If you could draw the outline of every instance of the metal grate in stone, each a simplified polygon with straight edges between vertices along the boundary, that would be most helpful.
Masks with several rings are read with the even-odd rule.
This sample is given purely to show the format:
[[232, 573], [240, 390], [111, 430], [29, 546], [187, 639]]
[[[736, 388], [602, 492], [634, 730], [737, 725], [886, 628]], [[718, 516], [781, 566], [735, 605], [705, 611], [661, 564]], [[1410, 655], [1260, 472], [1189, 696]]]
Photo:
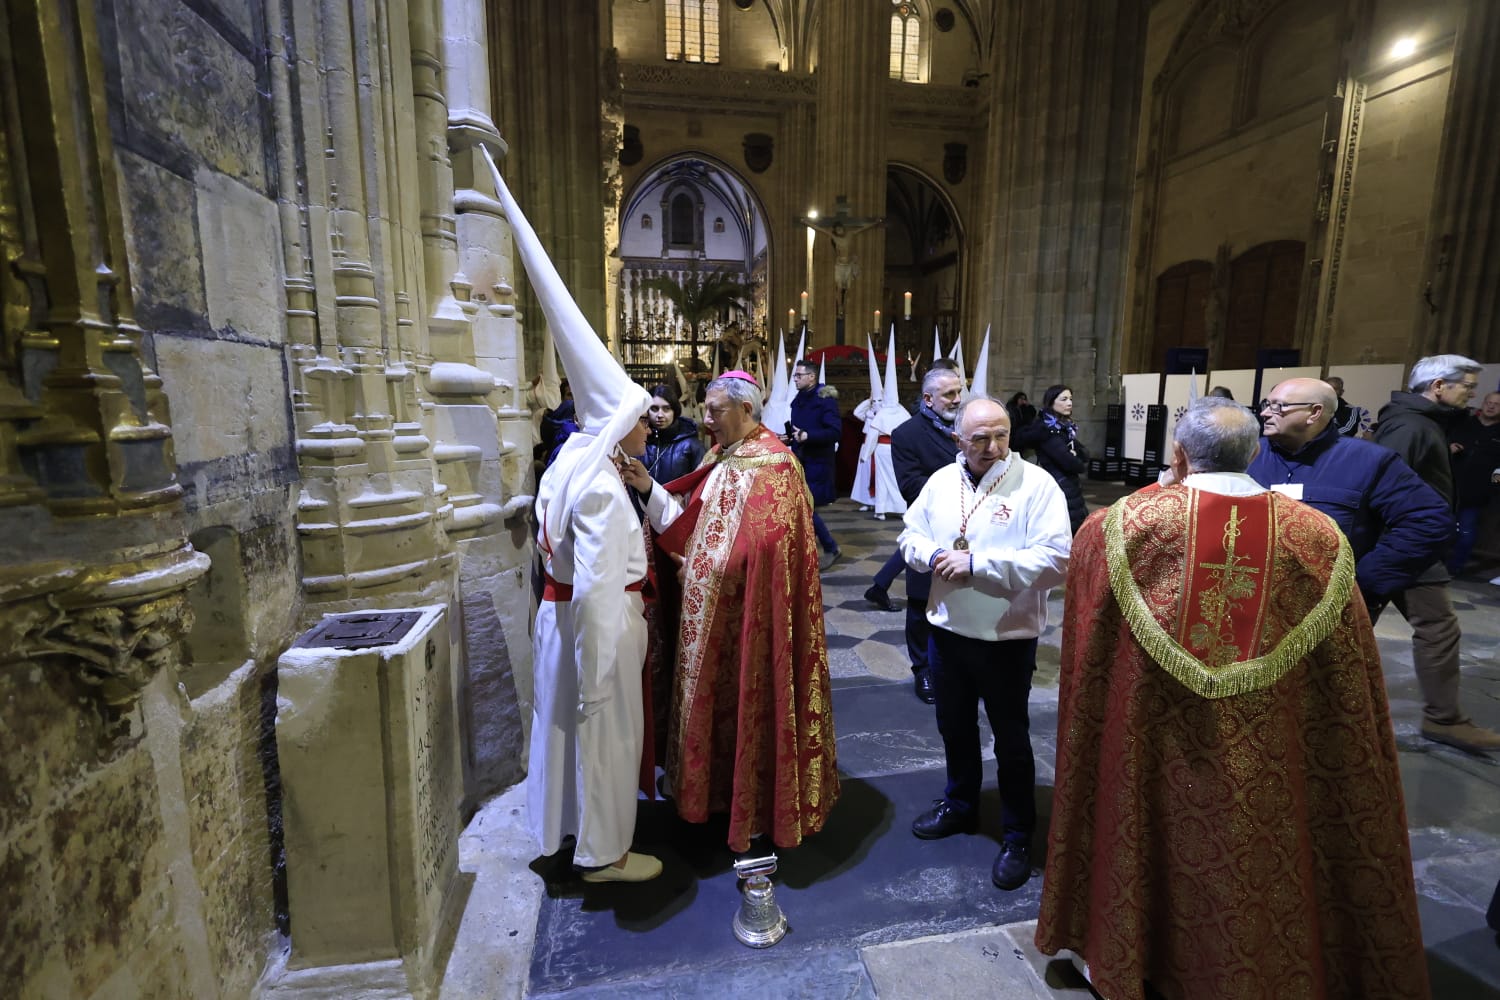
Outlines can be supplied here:
[[400, 642], [421, 617], [421, 613], [414, 611], [362, 612], [327, 616], [294, 643], [295, 648], [320, 648], [361, 649], [392, 645]]

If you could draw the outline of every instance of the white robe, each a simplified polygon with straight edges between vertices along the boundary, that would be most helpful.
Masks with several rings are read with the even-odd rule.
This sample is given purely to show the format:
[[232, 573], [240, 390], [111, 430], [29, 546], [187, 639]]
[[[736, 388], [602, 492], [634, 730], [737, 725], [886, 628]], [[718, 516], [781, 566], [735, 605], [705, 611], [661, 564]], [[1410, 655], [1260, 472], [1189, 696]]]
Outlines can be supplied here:
[[[555, 581], [574, 587], [571, 602], [543, 601], [538, 609], [533, 636], [535, 692], [527, 793], [529, 826], [545, 854], [557, 853], [566, 834], [576, 835], [575, 863], [589, 868], [612, 864], [629, 850], [635, 824], [638, 777], [644, 738], [642, 677], [648, 640], [641, 595], [624, 587], [645, 577], [647, 566], [642, 529], [618, 474], [611, 468], [596, 471], [592, 484], [572, 511], [567, 532], [562, 538], [537, 538], [547, 571]], [[538, 485], [538, 523], [545, 524], [546, 510], [576, 468], [590, 437], [574, 433]]]
[[874, 416], [878, 409], [878, 401], [867, 398], [855, 407], [853, 415], [864, 422], [864, 438], [858, 458], [857, 468], [851, 492], [851, 498], [862, 507], [876, 507], [876, 495], [871, 489], [871, 467], [878, 442], [879, 434], [872, 426]]
[[875, 469], [875, 488], [871, 504], [879, 514], [904, 514], [908, 507], [902, 494], [894, 469], [891, 443], [878, 443], [881, 436], [889, 437], [895, 429], [912, 417], [908, 412], [898, 406], [882, 408], [871, 415], [867, 428], [874, 433], [876, 444], [871, 454]]

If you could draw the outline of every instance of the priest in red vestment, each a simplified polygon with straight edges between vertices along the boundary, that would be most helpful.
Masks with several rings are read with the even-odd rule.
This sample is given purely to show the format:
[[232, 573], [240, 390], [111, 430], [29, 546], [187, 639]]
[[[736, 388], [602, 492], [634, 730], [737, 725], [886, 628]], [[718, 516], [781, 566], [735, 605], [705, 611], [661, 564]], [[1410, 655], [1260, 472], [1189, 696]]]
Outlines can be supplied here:
[[716, 812], [729, 815], [728, 845], [737, 852], [748, 851], [751, 838], [762, 834], [786, 849], [823, 827], [839, 793], [822, 600], [811, 501], [800, 467], [790, 450], [760, 422], [761, 389], [748, 374], [733, 371], [708, 384], [703, 421], [717, 442], [697, 471], [664, 486], [652, 483], [637, 462], [626, 471], [627, 482], [644, 494], [648, 489], [647, 514], [664, 549], [682, 559], [681, 618], [666, 759], [667, 778], [681, 817], [700, 823]]
[[1089, 517], [1074, 541], [1064, 614], [1055, 792], [1036, 944], [1047, 955], [1067, 948], [1083, 956], [1093, 988], [1114, 1000], [1141, 998], [1144, 980], [1168, 1000], [1306, 997], [1411, 1000], [1429, 996], [1397, 757], [1376, 641], [1355, 581], [1351, 548], [1330, 518], [1242, 475], [1258, 447], [1256, 419], [1230, 401], [1213, 398], [1196, 401], [1176, 427], [1172, 463], [1176, 485], [1144, 489]]

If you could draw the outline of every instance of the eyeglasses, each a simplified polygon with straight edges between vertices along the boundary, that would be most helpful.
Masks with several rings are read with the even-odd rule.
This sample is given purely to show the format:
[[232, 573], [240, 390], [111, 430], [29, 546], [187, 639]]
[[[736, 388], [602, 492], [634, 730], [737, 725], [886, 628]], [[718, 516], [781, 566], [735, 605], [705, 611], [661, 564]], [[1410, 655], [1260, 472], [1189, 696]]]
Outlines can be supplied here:
[[1317, 402], [1286, 402], [1263, 399], [1258, 406], [1258, 411], [1267, 412], [1273, 415], [1282, 415], [1286, 410], [1298, 407], [1323, 405]]

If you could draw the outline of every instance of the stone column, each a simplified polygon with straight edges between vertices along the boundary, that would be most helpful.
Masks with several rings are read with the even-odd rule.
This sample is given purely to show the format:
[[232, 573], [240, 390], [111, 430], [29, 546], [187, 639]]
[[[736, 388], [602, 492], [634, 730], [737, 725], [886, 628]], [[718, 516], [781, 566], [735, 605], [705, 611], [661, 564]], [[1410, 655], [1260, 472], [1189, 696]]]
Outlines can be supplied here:
[[179, 497], [167, 402], [159, 379], [142, 352], [142, 332], [135, 322], [113, 145], [105, 108], [104, 73], [92, 3], [23, 0], [8, 9], [0, 92], [24, 97], [0, 106], [0, 141], [8, 147], [0, 171], [0, 248], [3, 256], [4, 327], [0, 350], [0, 423], [0, 503], [26, 502], [43, 492], [54, 514], [99, 514], [173, 504]]
[[[425, 294], [414, 77], [408, 5], [400, 0], [352, 6], [339, 0], [327, 0], [317, 5], [273, 5], [267, 12], [269, 37], [284, 39], [271, 73], [272, 99], [297, 109], [276, 142], [282, 197], [305, 191], [305, 206], [282, 214], [306, 216], [283, 235], [285, 252], [305, 258], [288, 262], [288, 311], [304, 328], [289, 349], [298, 374], [294, 404], [302, 485], [297, 509], [303, 577], [310, 613], [423, 601], [452, 601], [454, 555], [444, 530], [453, 510], [445, 489], [438, 485], [424, 418], [430, 407], [418, 392], [417, 377], [430, 365]], [[417, 36], [427, 65], [435, 58], [435, 31]], [[434, 24], [431, 0], [417, 0], [412, 16]], [[441, 111], [434, 126], [441, 146], [446, 128]], [[441, 103], [441, 92], [426, 85], [427, 99]], [[429, 64], [425, 85], [437, 78]]]
[[1431, 217], [1425, 271], [1431, 292], [1418, 304], [1409, 358], [1451, 351], [1487, 362], [1500, 352], [1500, 172], [1496, 169], [1493, 146], [1500, 129], [1500, 6], [1487, 0], [1469, 0], [1457, 38]]
[[[1049, 383], [1062, 380], [1073, 385], [1081, 421], [1102, 428], [1105, 404], [1113, 401], [1109, 376], [1115, 369], [1124, 309], [1126, 246], [1147, 7], [1145, 0], [1019, 0], [1000, 11], [994, 54], [984, 182], [986, 201], [980, 275], [988, 276], [987, 310], [993, 317], [992, 362], [1007, 374], [1001, 388], [1020, 383], [1035, 396]], [[987, 294], [983, 281], [975, 293]]]
[[[771, 266], [768, 276], [767, 318], [768, 348], [774, 352], [778, 330], [784, 331], [792, 341], [786, 351], [791, 352], [796, 346], [795, 326], [789, 326], [787, 309], [798, 307], [800, 293], [808, 288], [807, 263], [808, 229], [797, 220], [813, 205], [812, 182], [816, 136], [813, 100], [803, 95], [791, 101], [784, 111], [775, 140], [775, 186], [767, 185], [764, 202], [771, 217], [767, 221], [770, 237]], [[766, 184], [767, 172], [751, 183]]]
[[[886, 116], [890, 42], [889, 7], [862, 0], [830, 0], [823, 4], [818, 38], [816, 147], [813, 200], [820, 212], [831, 213], [837, 195], [848, 196], [851, 215], [862, 217], [884, 216], [887, 165]], [[884, 266], [885, 231], [878, 226], [852, 237], [847, 253], [857, 258], [858, 274], [850, 284], [843, 305], [851, 343], [880, 303]], [[834, 280], [834, 254], [829, 240], [820, 235], [814, 246], [814, 335], [809, 346], [834, 344], [839, 292]]]
[[439, 418], [452, 428], [455, 443], [468, 451], [472, 491], [483, 499], [482, 505], [457, 510], [451, 532], [460, 556], [459, 587], [467, 656], [457, 677], [460, 688], [459, 709], [464, 735], [464, 785], [466, 798], [472, 802], [523, 777], [532, 701], [528, 575], [531, 547], [526, 518], [534, 499], [531, 472], [531, 424], [525, 390], [529, 382], [521, 346], [522, 327], [515, 301], [515, 263], [509, 232], [482, 153], [486, 148], [508, 174], [507, 146], [492, 118], [491, 60], [510, 43], [487, 15], [485, 0], [444, 0], [443, 26], [448, 105], [448, 142], [452, 158], [459, 268], [472, 287], [470, 366], [489, 379], [490, 393], [461, 397], [450, 388], [437, 397]]
[[434, 358], [456, 360], [472, 351], [469, 344], [452, 344], [447, 341], [467, 339], [470, 323], [466, 308], [472, 290], [459, 268], [457, 235], [455, 227], [453, 170], [449, 154], [449, 111], [444, 87], [466, 83], [463, 73], [450, 77], [445, 76], [444, 52], [449, 44], [464, 44], [445, 29], [454, 16], [452, 9], [466, 9], [463, 3], [444, 4], [444, 24], [438, 24], [438, 14], [431, 2], [413, 0], [410, 8], [411, 58], [420, 198], [420, 218], [429, 341]]
[[[526, 139], [515, 145], [502, 168], [511, 188], [585, 317], [598, 333], [606, 330], [604, 223], [603, 202], [607, 194], [600, 138], [602, 40], [598, 13], [560, 18], [552, 0], [518, 0], [495, 6], [502, 75], [497, 82], [497, 108], [506, 132]], [[521, 306], [537, 315], [533, 329], [540, 334], [542, 319], [528, 291], [522, 291]]]

